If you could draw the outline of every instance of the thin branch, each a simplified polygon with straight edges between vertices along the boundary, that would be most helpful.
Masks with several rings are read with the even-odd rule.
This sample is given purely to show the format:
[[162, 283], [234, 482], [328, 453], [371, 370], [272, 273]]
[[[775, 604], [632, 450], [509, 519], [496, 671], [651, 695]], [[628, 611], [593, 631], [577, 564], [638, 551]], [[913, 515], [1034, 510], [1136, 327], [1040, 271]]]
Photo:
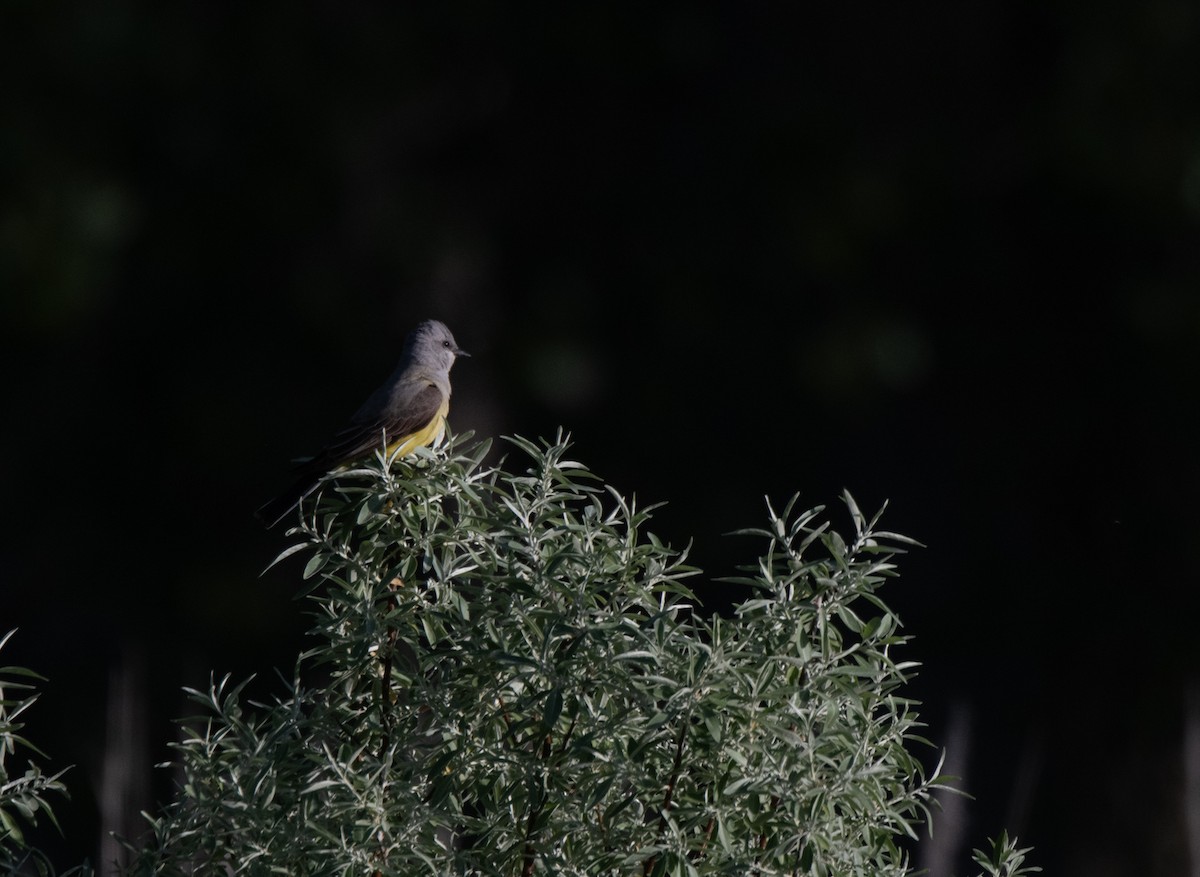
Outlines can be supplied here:
[[[659, 827], [658, 832], [659, 836], [664, 834], [668, 826], [668, 812], [671, 806], [673, 796], [680, 772], [683, 752], [689, 720], [689, 716], [685, 715], [681, 720], [679, 732], [676, 742], [674, 758], [670, 776], [665, 790], [664, 799], [660, 809]], [[655, 863], [657, 856], [653, 855], [644, 863], [643, 875], [649, 875]]]
[[523, 857], [522, 877], [532, 877], [536, 860], [536, 853], [533, 843], [536, 819], [540, 815], [541, 805], [531, 808], [527, 818], [526, 832], [526, 839]]
[[[391, 744], [391, 681], [393, 656], [398, 635], [394, 626], [387, 624], [387, 644], [383, 657], [382, 676], [380, 686], [380, 722], [382, 730], [382, 738], [379, 756], [382, 760]], [[391, 592], [386, 601], [385, 618], [393, 613], [398, 605], [394, 591], [403, 586], [403, 581], [398, 577], [390, 583]]]
[[560, 756], [565, 754], [567, 746], [575, 729], [578, 717], [578, 712], [576, 712], [572, 719], [564, 736], [558, 751]]

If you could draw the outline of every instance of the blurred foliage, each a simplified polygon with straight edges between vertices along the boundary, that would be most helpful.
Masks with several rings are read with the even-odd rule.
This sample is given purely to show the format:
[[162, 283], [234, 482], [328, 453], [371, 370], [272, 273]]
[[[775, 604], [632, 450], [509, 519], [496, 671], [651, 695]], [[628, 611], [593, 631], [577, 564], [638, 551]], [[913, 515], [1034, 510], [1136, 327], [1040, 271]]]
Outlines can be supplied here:
[[[899, 655], [908, 639], [878, 591], [895, 573], [894, 559], [911, 540], [880, 529], [845, 495], [854, 530], [845, 538], [831, 528], [821, 509], [771, 511], [766, 529], [745, 531], [766, 541], [764, 552], [732, 585], [744, 589], [731, 618], [701, 615], [684, 581], [698, 572], [648, 530], [649, 515], [568, 457], [568, 441], [541, 444], [514, 438], [525, 467], [485, 467], [486, 443], [421, 453], [409, 460], [376, 459], [326, 482], [322, 495], [300, 509], [299, 542], [280, 557], [304, 552], [317, 643], [301, 657], [284, 693], [272, 703], [250, 701], [228, 676], [191, 696], [201, 710], [176, 748], [183, 777], [176, 799], [159, 816], [133, 873], [561, 875], [877, 875], [911, 873], [899, 838], [916, 836], [941, 777], [928, 775], [912, 750], [920, 742], [916, 703], [901, 691], [916, 666]], [[1018, 852], [1005, 839], [988, 860], [991, 874], [1019, 875]]]

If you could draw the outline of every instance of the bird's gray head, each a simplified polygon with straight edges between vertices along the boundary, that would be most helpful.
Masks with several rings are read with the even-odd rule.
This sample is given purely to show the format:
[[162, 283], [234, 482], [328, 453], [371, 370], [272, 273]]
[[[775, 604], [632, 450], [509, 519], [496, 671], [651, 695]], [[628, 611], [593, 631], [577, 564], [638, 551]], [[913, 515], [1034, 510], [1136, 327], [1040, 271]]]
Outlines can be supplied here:
[[405, 361], [417, 363], [435, 372], [448, 373], [456, 358], [469, 355], [458, 346], [451, 332], [442, 322], [435, 320], [427, 320], [418, 325], [409, 335], [405, 344]]

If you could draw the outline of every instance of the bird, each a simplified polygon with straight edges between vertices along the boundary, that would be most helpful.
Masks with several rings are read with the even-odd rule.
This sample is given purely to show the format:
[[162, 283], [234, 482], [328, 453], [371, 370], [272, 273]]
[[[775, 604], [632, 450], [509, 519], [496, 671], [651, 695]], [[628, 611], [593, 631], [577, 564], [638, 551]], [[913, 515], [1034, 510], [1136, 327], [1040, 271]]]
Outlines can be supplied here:
[[456, 342], [448, 327], [438, 320], [426, 320], [413, 329], [405, 339], [399, 363], [386, 381], [363, 403], [344, 428], [337, 433], [319, 453], [299, 466], [296, 479], [290, 488], [258, 509], [256, 515], [268, 528], [273, 527], [296, 508], [320, 483], [323, 476], [383, 446], [388, 456], [406, 456], [417, 448], [439, 443], [443, 437], [451, 392], [449, 373], [457, 358], [469, 356]]

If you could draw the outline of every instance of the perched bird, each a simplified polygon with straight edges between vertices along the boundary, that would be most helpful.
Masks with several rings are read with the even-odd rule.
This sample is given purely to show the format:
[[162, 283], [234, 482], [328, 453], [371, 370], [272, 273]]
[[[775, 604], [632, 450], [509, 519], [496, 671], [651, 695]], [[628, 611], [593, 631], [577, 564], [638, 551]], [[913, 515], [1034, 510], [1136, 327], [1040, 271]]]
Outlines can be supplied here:
[[417, 448], [437, 443], [443, 437], [451, 392], [449, 373], [457, 357], [469, 355], [459, 348], [449, 329], [440, 321], [428, 320], [418, 325], [406, 338], [399, 363], [387, 381], [374, 392], [352, 417], [348, 425], [335, 435], [323, 450], [299, 467], [297, 480], [287, 491], [258, 508], [257, 516], [270, 528], [290, 513], [316, 488], [325, 474], [385, 446], [388, 454], [407, 455]]

